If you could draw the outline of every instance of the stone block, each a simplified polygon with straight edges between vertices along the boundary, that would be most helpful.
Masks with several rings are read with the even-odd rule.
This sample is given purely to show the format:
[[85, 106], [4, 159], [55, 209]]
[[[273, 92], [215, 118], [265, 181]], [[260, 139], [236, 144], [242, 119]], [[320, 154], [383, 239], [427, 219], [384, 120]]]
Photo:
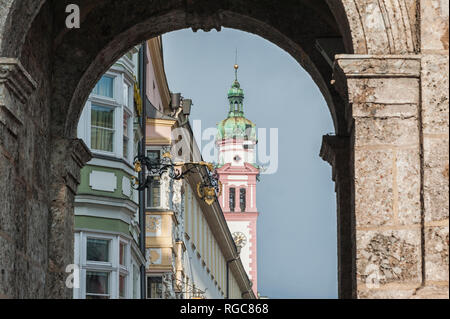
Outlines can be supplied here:
[[409, 118], [405, 119], [397, 118], [355, 118], [355, 146], [370, 145], [394, 145], [398, 146], [415, 144], [419, 145], [419, 140], [418, 123], [416, 118]]
[[448, 134], [449, 124], [449, 77], [448, 73], [449, 65], [449, 56], [448, 55], [424, 55], [422, 59], [422, 77], [421, 81], [422, 91], [422, 124], [424, 133], [429, 133], [433, 134], [440, 133]]
[[448, 219], [449, 213], [449, 160], [448, 139], [426, 138], [425, 136], [424, 141], [424, 197], [425, 219], [426, 222]]
[[420, 223], [421, 219], [420, 188], [420, 158], [419, 149], [410, 149], [406, 150], [396, 150], [396, 181], [398, 193], [398, 197], [397, 201], [398, 205], [398, 223], [405, 225]]
[[415, 286], [409, 289], [399, 289], [398, 287], [394, 287], [391, 289], [382, 289], [378, 290], [374, 289], [358, 289], [357, 295], [359, 299], [406, 299], [413, 298], [414, 294], [416, 290]]
[[394, 155], [392, 151], [364, 150], [355, 150], [355, 214], [357, 226], [377, 226], [393, 224], [394, 210], [393, 167], [394, 165]]
[[403, 118], [416, 117], [417, 119], [418, 113], [418, 106], [415, 104], [388, 104], [366, 103], [354, 103], [352, 107], [352, 112], [353, 118], [363, 117], [380, 118], [394, 117]]
[[421, 231], [419, 227], [416, 229], [392, 230], [377, 230], [369, 231], [357, 230], [356, 236], [357, 244], [357, 282], [359, 286], [371, 289], [378, 289], [388, 284], [417, 285], [421, 284]]
[[347, 81], [348, 85], [349, 99], [350, 103], [366, 103], [391, 104], [419, 104], [419, 80], [415, 78], [351, 78]]
[[420, 5], [421, 41], [421, 46], [422, 50], [449, 50], [449, 0], [422, 0]]
[[449, 281], [449, 226], [435, 226], [433, 227], [425, 227], [425, 272], [427, 281]]

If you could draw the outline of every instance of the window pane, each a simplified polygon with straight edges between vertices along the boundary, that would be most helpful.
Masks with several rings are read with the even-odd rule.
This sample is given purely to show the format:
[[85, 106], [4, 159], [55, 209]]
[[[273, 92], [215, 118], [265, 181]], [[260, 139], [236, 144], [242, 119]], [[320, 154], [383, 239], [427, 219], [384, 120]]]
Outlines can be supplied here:
[[92, 261], [108, 262], [109, 260], [109, 240], [100, 239], [88, 238], [87, 241], [87, 260]]
[[240, 189], [240, 206], [241, 212], [244, 212], [246, 208], [246, 189]]
[[108, 97], [113, 98], [113, 91], [114, 79], [111, 77], [107, 76], [103, 76], [94, 88], [93, 92], [94, 94]]
[[123, 104], [128, 107], [129, 107], [130, 102], [129, 99], [130, 86], [126, 84], [124, 84], [123, 87]]
[[155, 298], [162, 299], [162, 278], [160, 277], [148, 277], [147, 280], [147, 298]]
[[109, 272], [100, 272], [86, 271], [86, 294], [90, 294], [107, 295], [105, 296], [92, 296], [89, 298], [104, 298], [109, 296]]
[[124, 111], [123, 124], [123, 132], [124, 136], [128, 137], [128, 128], [130, 116], [127, 112]]
[[147, 207], [160, 207], [160, 181], [154, 179], [151, 184], [149, 188], [148, 186], [147, 193]]
[[129, 136], [128, 132], [130, 116], [127, 112], [124, 111], [123, 124], [123, 156], [126, 160], [127, 159], [129, 158], [128, 154], [129, 144]]
[[120, 265], [126, 266], [125, 265], [125, 258], [126, 244], [121, 242], [119, 245], [119, 261]]
[[121, 298], [125, 298], [126, 294], [126, 277], [123, 275], [119, 275], [119, 297]]
[[104, 151], [113, 152], [114, 132], [114, 111], [112, 108], [104, 107], [96, 105], [92, 105], [91, 110], [91, 148], [96, 150], [100, 150]]
[[125, 159], [129, 159], [128, 152], [128, 146], [129, 140], [128, 138], [124, 136], [123, 139], [123, 156]]
[[229, 201], [230, 211], [233, 212], [235, 211], [235, 188], [229, 188]]
[[147, 151], [147, 156], [150, 160], [152, 162], [159, 162], [160, 158], [160, 151], [156, 150], [149, 150], [151, 151]]
[[91, 125], [93, 126], [105, 128], [113, 129], [114, 119], [114, 109], [93, 104], [91, 108]]

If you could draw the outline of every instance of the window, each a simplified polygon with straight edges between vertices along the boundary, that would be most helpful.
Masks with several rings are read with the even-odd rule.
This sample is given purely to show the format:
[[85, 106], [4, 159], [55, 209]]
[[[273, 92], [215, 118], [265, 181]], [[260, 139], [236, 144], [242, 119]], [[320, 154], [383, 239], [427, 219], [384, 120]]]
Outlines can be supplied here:
[[103, 262], [109, 262], [109, 245], [110, 241], [108, 240], [102, 239], [88, 238], [87, 241], [87, 252], [86, 256], [88, 261]]
[[128, 108], [130, 108], [130, 85], [129, 85], [125, 83], [123, 85], [123, 105]]
[[246, 189], [242, 188], [240, 190], [240, 206], [241, 212], [244, 212], [246, 208]]
[[147, 277], [147, 298], [150, 299], [161, 299], [163, 298], [162, 293], [162, 277]]
[[159, 181], [156, 176], [152, 181], [150, 185], [147, 189], [147, 198], [146, 202], [147, 208], [158, 207], [160, 207], [161, 204], [160, 199], [160, 181]]
[[97, 105], [92, 104], [91, 109], [91, 148], [97, 150], [109, 152], [113, 152], [114, 136], [114, 109]]
[[123, 127], [123, 156], [125, 159], [129, 159], [129, 144], [130, 140], [129, 135], [130, 115], [125, 111], [124, 110]]
[[135, 295], [134, 288], [129, 286], [135, 284], [131, 275], [136, 276], [133, 272], [136, 262], [131, 256], [130, 243], [125, 239], [120, 236], [116, 235], [99, 234], [87, 232], [81, 232], [75, 238], [75, 246], [83, 250], [79, 254], [80, 258], [81, 277], [82, 284], [79, 289], [74, 295], [75, 298], [97, 299], [124, 298], [128, 298]]
[[125, 262], [126, 244], [127, 243], [121, 242], [120, 241], [119, 248], [119, 263], [121, 266], [125, 266], [126, 265]]
[[229, 191], [229, 201], [230, 211], [233, 212], [235, 211], [235, 188], [231, 188], [230, 186]]
[[123, 298], [122, 299], [126, 297], [126, 276], [122, 274], [120, 274], [119, 277], [119, 298]]
[[106, 272], [86, 271], [86, 299], [109, 299], [110, 297], [109, 287], [110, 273]]
[[155, 162], [159, 162], [160, 158], [160, 151], [158, 150], [148, 150], [147, 152], [147, 156], [150, 160], [151, 161], [157, 163]]
[[114, 78], [109, 76], [103, 76], [96, 85], [93, 90], [94, 94], [111, 98], [115, 97], [114, 96]]

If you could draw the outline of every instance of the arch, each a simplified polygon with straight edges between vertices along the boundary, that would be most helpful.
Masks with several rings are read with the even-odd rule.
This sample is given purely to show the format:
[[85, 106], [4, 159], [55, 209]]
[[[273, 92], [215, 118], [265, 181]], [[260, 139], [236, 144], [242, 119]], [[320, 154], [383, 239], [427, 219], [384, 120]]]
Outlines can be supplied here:
[[[333, 176], [336, 180], [339, 205], [347, 212], [346, 223], [356, 223], [349, 210], [366, 210], [356, 197], [363, 194], [354, 181], [358, 172], [354, 161], [364, 161], [363, 151], [357, 154], [352, 146], [366, 141], [355, 133], [351, 103], [372, 103], [376, 98], [374, 88], [390, 93], [389, 87], [371, 83], [386, 81], [400, 86], [415, 85], [419, 92], [420, 62], [417, 57], [405, 58], [401, 57], [419, 52], [418, 7], [419, 0], [310, 0], [288, 1], [230, 0], [226, 1], [184, 0], [153, 1], [151, 6], [147, 0], [98, 1], [80, 0], [67, 1], [33, 0], [0, 0], [0, 67], [4, 57], [16, 58], [22, 62], [17, 68], [18, 72], [28, 71], [32, 77], [22, 76], [33, 86], [33, 78], [38, 84], [27, 105], [35, 113], [43, 112], [42, 118], [29, 120], [24, 136], [16, 133], [17, 141], [8, 151], [9, 161], [21, 161], [17, 146], [29, 146], [29, 135], [42, 131], [42, 139], [48, 152], [42, 155], [49, 163], [50, 171], [44, 181], [57, 180], [43, 200], [39, 199], [43, 210], [62, 212], [60, 216], [70, 216], [72, 197], [61, 191], [67, 186], [74, 192], [78, 167], [63, 162], [70, 152], [79, 166], [84, 160], [72, 154], [86, 154], [81, 145], [71, 140], [75, 135], [77, 121], [87, 96], [98, 79], [112, 64], [132, 46], [157, 35], [185, 28], [208, 30], [229, 27], [253, 33], [270, 41], [286, 51], [309, 73], [321, 91], [328, 105], [338, 136], [325, 138], [321, 155], [333, 165]], [[82, 9], [81, 30], [69, 30], [65, 28], [65, 4], [78, 3]], [[354, 277], [368, 275], [358, 273], [354, 255], [352, 251], [346, 255], [346, 272], [352, 276], [348, 280], [353, 297], [355, 290]], [[418, 95], [410, 94], [401, 101], [407, 107], [418, 107]], [[363, 119], [367, 134], [381, 127], [371, 119]], [[406, 117], [410, 121], [410, 113], [402, 109], [397, 117], [388, 120], [390, 125]], [[408, 167], [424, 166], [415, 152], [409, 159]], [[354, 230], [356, 226], [352, 224], [351, 229], [343, 229], [343, 233], [352, 232], [351, 247], [343, 245], [346, 250], [355, 250]], [[47, 296], [60, 294], [64, 288], [52, 287]], [[53, 256], [53, 261], [60, 257], [62, 248], [47, 253]], [[15, 198], [14, 191], [21, 189], [19, 185], [1, 198]], [[69, 224], [56, 227], [53, 231], [63, 231], [71, 228]], [[369, 117], [367, 110], [360, 108], [358, 116]], [[353, 54], [355, 58], [341, 56], [335, 61], [337, 53]], [[398, 73], [388, 71], [400, 65], [405, 67]], [[323, 40], [332, 47], [318, 49]], [[367, 183], [375, 183], [377, 176], [373, 173]], [[415, 189], [411, 193], [415, 199], [421, 193]], [[16, 216], [21, 208], [15, 207], [10, 209]], [[418, 119], [410, 128], [419, 128], [420, 124]], [[396, 105], [398, 100], [382, 95]], [[384, 161], [380, 160], [378, 169], [384, 169]], [[373, 57], [373, 55], [391, 56], [386, 59]], [[359, 215], [357, 222], [366, 222]], [[33, 172], [32, 163], [26, 170]], [[410, 245], [405, 235], [404, 245]], [[48, 243], [56, 243], [57, 239], [50, 239]], [[26, 99], [25, 93], [20, 102]]]

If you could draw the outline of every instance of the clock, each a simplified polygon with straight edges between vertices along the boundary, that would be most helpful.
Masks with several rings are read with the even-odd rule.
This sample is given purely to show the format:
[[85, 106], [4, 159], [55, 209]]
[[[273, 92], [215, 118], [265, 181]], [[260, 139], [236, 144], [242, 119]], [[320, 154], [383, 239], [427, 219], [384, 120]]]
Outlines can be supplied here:
[[241, 232], [235, 232], [232, 234], [233, 238], [233, 239], [237, 247], [243, 248], [246, 244], [247, 243], [247, 239], [245, 235]]

